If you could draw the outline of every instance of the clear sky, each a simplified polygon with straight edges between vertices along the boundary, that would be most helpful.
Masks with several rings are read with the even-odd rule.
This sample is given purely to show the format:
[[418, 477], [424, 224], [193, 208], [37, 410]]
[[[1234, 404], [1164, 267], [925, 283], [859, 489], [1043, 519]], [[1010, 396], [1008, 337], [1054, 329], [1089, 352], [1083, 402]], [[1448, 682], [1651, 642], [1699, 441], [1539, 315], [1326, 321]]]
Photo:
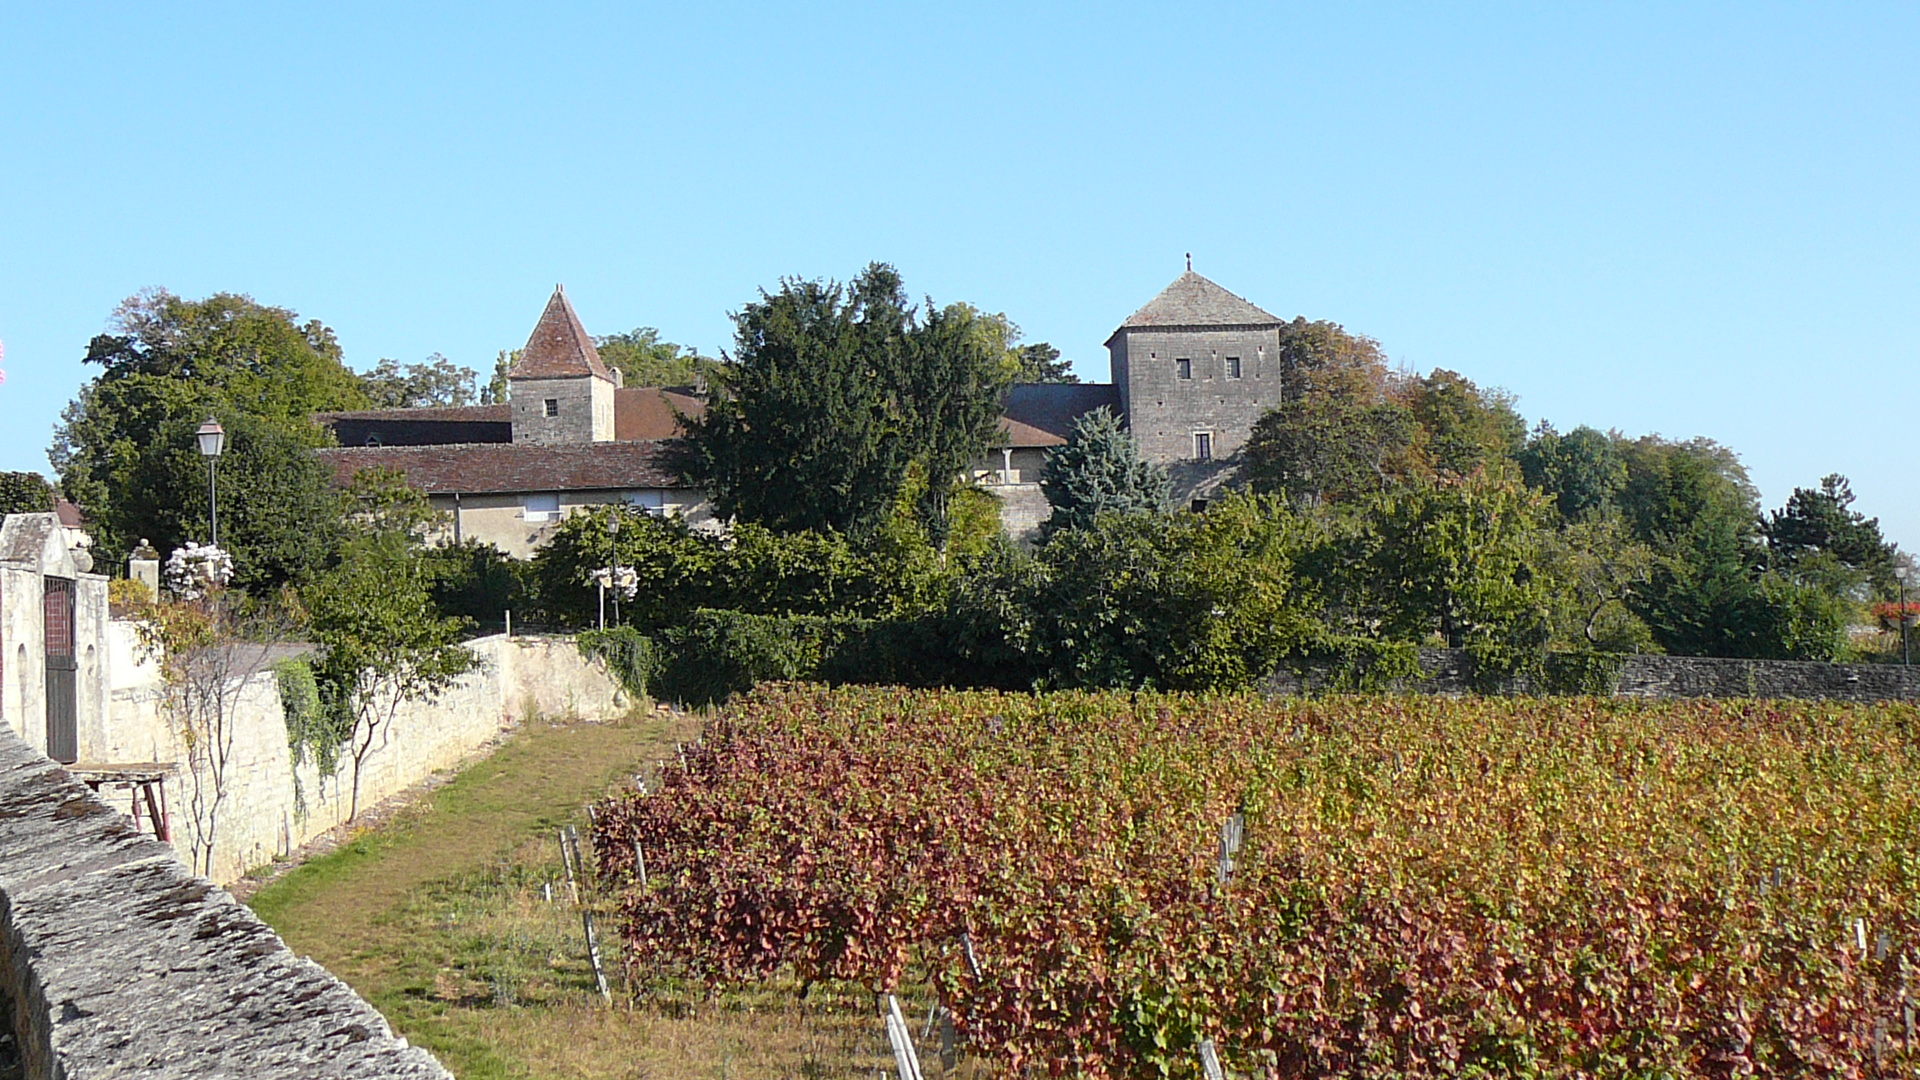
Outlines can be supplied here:
[[1920, 387], [1920, 10], [1911, 5], [880, 4], [325, 4], [32, 4], [6, 1], [0, 7], [0, 469], [44, 470], [53, 424], [86, 376], [80, 358], [120, 298], [154, 285], [191, 297], [236, 290], [332, 325], [356, 368], [441, 354], [485, 372], [497, 350], [522, 344], [557, 281], [596, 334], [647, 326], [710, 353], [730, 344], [729, 313], [784, 275], [850, 277], [872, 259], [896, 263], [913, 292], [1006, 312], [1034, 339], [1059, 345], [1086, 379], [1106, 379], [1105, 336], [1193, 260], [1195, 269], [1279, 315], [1331, 319], [1376, 338], [1408, 368], [1446, 367], [1515, 393], [1528, 420], [1717, 439], [1739, 452], [1769, 505], [1837, 470], [1905, 549], [1920, 549], [1912, 406]]

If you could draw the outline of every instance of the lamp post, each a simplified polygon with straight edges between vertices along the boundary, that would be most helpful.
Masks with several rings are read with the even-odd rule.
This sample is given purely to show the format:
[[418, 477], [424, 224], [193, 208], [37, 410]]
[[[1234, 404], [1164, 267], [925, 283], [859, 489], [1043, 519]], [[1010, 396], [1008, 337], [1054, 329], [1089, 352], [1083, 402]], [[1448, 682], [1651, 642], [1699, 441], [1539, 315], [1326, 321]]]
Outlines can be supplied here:
[[212, 416], [195, 431], [200, 453], [209, 461], [209, 508], [210, 542], [212, 546], [218, 547], [216, 463], [224, 447], [225, 435], [224, 428]]
[[1910, 564], [1903, 563], [1895, 568], [1894, 572], [1899, 588], [1899, 605], [1897, 609], [1900, 623], [1903, 666], [1910, 666], [1910, 650], [1908, 636], [1908, 626], [1910, 619], [1906, 606], [1906, 588], [1915, 574], [1915, 568]]

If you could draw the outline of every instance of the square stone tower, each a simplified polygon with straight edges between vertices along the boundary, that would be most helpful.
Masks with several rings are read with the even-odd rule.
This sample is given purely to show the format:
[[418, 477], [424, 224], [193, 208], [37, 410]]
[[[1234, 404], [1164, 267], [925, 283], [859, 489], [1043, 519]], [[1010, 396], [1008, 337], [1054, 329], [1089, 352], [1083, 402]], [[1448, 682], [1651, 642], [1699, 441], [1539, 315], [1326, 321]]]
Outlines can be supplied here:
[[507, 372], [513, 442], [546, 445], [610, 441], [615, 438], [614, 390], [622, 384], [621, 373], [607, 369], [561, 286], [556, 288], [517, 363]]
[[1127, 320], [1108, 339], [1113, 378], [1131, 434], [1146, 460], [1164, 463], [1225, 458], [1241, 450], [1256, 420], [1282, 400], [1277, 357], [1282, 320], [1189, 269]]

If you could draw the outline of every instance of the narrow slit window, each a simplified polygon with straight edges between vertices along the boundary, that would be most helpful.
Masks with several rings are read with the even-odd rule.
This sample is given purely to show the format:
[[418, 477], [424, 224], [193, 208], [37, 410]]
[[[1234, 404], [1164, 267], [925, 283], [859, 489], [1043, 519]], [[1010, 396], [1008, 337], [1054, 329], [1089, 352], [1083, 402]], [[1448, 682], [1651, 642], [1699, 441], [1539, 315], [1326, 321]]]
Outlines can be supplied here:
[[1180, 358], [1175, 360], [1177, 378], [1183, 380], [1190, 380], [1192, 377], [1192, 364], [1190, 358]]

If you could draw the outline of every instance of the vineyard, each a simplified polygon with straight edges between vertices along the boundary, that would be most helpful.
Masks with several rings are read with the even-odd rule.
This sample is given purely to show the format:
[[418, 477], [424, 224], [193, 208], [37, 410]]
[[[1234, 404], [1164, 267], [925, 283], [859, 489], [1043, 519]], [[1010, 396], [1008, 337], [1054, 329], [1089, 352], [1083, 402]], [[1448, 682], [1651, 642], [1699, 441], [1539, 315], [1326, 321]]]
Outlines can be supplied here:
[[1551, 1076], [1556, 1077], [1912, 1076], [1920, 1073], [1913, 1009], [1920, 990], [1920, 710], [1793, 703], [1363, 697], [1296, 700], [1144, 694], [1001, 695], [787, 687], [763, 688], [724, 711], [650, 789], [601, 806], [595, 840], [602, 871], [617, 888], [629, 964], [727, 983], [777, 976], [932, 989], [968, 1051], [1011, 1071], [1130, 1077], [1200, 1074], [1200, 1044], [1210, 1039], [1229, 1074], [1283, 1077]]

